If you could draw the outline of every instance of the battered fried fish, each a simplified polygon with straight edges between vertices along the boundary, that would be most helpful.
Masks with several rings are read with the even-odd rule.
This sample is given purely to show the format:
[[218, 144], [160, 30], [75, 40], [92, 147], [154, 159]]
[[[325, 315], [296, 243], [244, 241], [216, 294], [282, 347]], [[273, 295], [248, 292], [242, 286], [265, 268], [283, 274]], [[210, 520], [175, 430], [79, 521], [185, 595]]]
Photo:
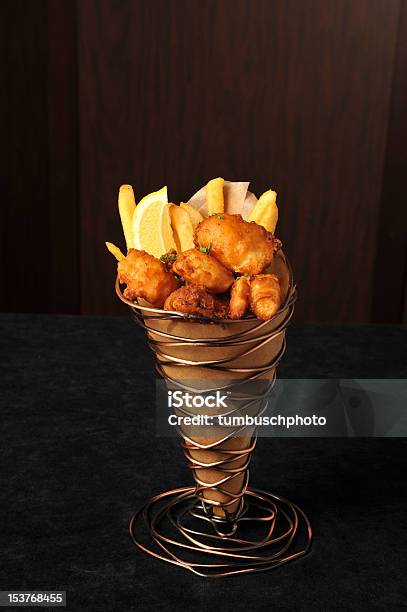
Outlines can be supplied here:
[[272, 274], [261, 274], [251, 279], [250, 285], [250, 308], [257, 318], [264, 320], [269, 320], [274, 316], [281, 306], [281, 294], [279, 281], [276, 275]]
[[208, 254], [197, 249], [191, 249], [178, 254], [176, 261], [172, 265], [172, 271], [188, 282], [203, 287], [210, 293], [224, 293], [229, 289], [233, 282], [234, 278], [231, 272], [224, 267], [219, 261]]
[[129, 249], [127, 257], [118, 263], [119, 282], [128, 285], [124, 291], [124, 297], [133, 301], [138, 297], [143, 298], [156, 307], [162, 308], [167, 297], [179, 287], [179, 282], [171, 273], [166, 270], [165, 264], [146, 252], [133, 249]]
[[220, 298], [209, 293], [202, 287], [192, 284], [186, 284], [175, 291], [167, 298], [164, 305], [164, 309], [167, 310], [213, 318], [226, 318], [228, 314], [228, 305], [227, 300]]
[[261, 273], [272, 260], [275, 252], [279, 249], [282, 243], [263, 227], [253, 222], [245, 222], [240, 215], [223, 213], [214, 215], [203, 220], [197, 227], [195, 232], [194, 241], [197, 246], [209, 249], [211, 254], [228, 269], [239, 273], [252, 275]]
[[250, 283], [251, 285], [250, 277], [246, 276], [242, 276], [236, 279], [231, 288], [229, 310], [229, 317], [232, 319], [241, 319], [246, 313], [249, 308], [250, 302]]

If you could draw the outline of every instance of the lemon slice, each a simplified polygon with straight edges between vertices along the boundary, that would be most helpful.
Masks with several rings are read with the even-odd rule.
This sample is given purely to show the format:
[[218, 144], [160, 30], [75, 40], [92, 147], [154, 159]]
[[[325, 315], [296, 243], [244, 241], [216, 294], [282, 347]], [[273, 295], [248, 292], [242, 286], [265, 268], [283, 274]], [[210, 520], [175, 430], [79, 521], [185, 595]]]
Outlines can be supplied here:
[[165, 187], [159, 191], [144, 197], [137, 206], [134, 213], [132, 221], [132, 228], [134, 239], [135, 248], [146, 252], [158, 258], [170, 250], [176, 248], [171, 225], [169, 207], [167, 201], [167, 188]]
[[167, 186], [163, 186], [159, 191], [153, 192], [143, 197], [140, 201], [138, 205], [139, 206], [143, 205], [147, 203], [156, 202], [168, 203], [168, 199]]

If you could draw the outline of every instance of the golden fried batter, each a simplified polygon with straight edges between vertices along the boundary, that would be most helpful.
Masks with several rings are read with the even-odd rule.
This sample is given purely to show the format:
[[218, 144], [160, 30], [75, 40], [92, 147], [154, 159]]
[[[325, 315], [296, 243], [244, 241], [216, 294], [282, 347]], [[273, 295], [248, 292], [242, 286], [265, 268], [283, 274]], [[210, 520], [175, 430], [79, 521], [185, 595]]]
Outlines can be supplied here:
[[178, 255], [178, 256], [172, 267], [173, 272], [185, 279], [187, 282], [201, 286], [211, 293], [223, 293], [227, 291], [232, 284], [234, 279], [232, 273], [228, 270], [216, 259], [205, 253], [197, 249], [190, 249]]
[[281, 294], [279, 281], [276, 275], [272, 274], [260, 274], [252, 279], [250, 285], [250, 308], [257, 318], [264, 320], [271, 319], [279, 309], [281, 304]]
[[165, 264], [146, 252], [133, 249], [129, 249], [127, 257], [118, 263], [118, 273], [120, 283], [124, 283], [128, 285], [124, 291], [124, 297], [133, 301], [139, 297], [143, 298], [156, 307], [161, 308], [169, 295], [179, 286], [179, 282], [171, 273], [166, 270]]
[[186, 284], [175, 291], [167, 298], [164, 305], [164, 309], [167, 310], [213, 318], [226, 318], [228, 313], [228, 305], [227, 300], [217, 297], [209, 293], [202, 287], [192, 284]]
[[197, 227], [195, 232], [194, 241], [197, 246], [210, 249], [210, 253], [228, 269], [243, 274], [260, 274], [272, 260], [275, 253], [282, 244], [274, 236], [263, 227], [253, 222], [245, 222], [240, 215], [223, 213], [214, 215], [203, 220]]
[[232, 319], [241, 319], [246, 313], [250, 304], [250, 277], [246, 276], [242, 276], [236, 279], [231, 288], [229, 311], [229, 317]]

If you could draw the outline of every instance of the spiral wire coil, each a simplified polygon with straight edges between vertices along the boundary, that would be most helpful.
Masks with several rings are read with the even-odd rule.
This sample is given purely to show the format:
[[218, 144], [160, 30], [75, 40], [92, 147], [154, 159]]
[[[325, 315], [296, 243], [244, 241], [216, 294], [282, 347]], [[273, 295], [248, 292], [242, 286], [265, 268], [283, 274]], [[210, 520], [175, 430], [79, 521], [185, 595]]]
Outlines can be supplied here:
[[[129, 529], [133, 542], [145, 552], [157, 558], [185, 568], [200, 576], [217, 577], [268, 570], [303, 555], [311, 548], [312, 532], [309, 520], [300, 508], [282, 497], [248, 487], [250, 459], [257, 440], [255, 427], [248, 445], [243, 448], [224, 448], [228, 441], [244, 435], [245, 425], [227, 428], [227, 434], [220, 439], [201, 444], [190, 437], [179, 427], [184, 453], [195, 480], [195, 487], [185, 487], [166, 492], [151, 498], [131, 519]], [[282, 321], [271, 331], [265, 329], [270, 321], [258, 321], [253, 318], [254, 325], [246, 330], [233, 333], [234, 320], [216, 320], [143, 306], [124, 297], [118, 279], [116, 279], [116, 292], [119, 298], [130, 307], [135, 321], [147, 332], [147, 341], [155, 355], [156, 369], [171, 387], [194, 392], [199, 391], [166, 374], [165, 368], [203, 367], [224, 375], [239, 373], [239, 379], [207, 389], [203, 392], [219, 390], [228, 392], [233, 408], [216, 414], [222, 417], [240, 415], [257, 406], [254, 416], [259, 417], [267, 409], [269, 396], [275, 381], [275, 369], [285, 350], [285, 330], [293, 314], [296, 292], [288, 262], [286, 262], [290, 273], [289, 290], [285, 302], [276, 315]], [[232, 368], [227, 366], [228, 358], [195, 361], [168, 354], [168, 349], [192, 345], [196, 347], [237, 347], [239, 351], [233, 359], [245, 357], [283, 334], [280, 350], [267, 365], [258, 367]], [[150, 326], [152, 321], [181, 320], [199, 323], [222, 323], [231, 327], [232, 333], [224, 338], [185, 338]], [[261, 394], [240, 393], [242, 386], [255, 381], [263, 381]], [[135, 532], [141, 515], [150, 540], [146, 545]], [[219, 476], [218, 480], [206, 482], [201, 473], [213, 469]], [[250, 523], [252, 533], [250, 537], [235, 537]], [[185, 416], [192, 416], [196, 414], [183, 406], [179, 411]], [[234, 479], [241, 484], [236, 492], [231, 491]], [[198, 456], [207, 453], [215, 457], [205, 461]], [[199, 526], [189, 525], [194, 520]], [[272, 379], [265, 382], [267, 375]], [[298, 548], [297, 540], [302, 540]]]

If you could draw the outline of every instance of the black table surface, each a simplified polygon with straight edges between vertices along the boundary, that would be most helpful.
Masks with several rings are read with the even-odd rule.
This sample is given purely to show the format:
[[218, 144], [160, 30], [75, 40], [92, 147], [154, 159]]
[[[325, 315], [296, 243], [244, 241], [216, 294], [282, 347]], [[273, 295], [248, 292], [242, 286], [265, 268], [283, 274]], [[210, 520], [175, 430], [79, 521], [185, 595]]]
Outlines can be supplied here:
[[[315, 537], [311, 553], [304, 558], [266, 573], [209, 581], [140, 553], [130, 541], [127, 530], [130, 515], [147, 497], [170, 488], [192, 484], [178, 440], [156, 437], [154, 423], [155, 376], [152, 357], [146, 347], [142, 331], [128, 318], [98, 318], [0, 314], [1, 370], [1, 585], [0, 590], [66, 590], [68, 610], [128, 611], [133, 610], [295, 610], [310, 611], [351, 610], [401, 610], [407, 608], [406, 565], [406, 440], [401, 438], [361, 439], [276, 438], [259, 440], [252, 463], [251, 478], [255, 486], [289, 497], [305, 509], [312, 521]], [[287, 350], [279, 368], [279, 377], [407, 378], [407, 327], [365, 326], [293, 325], [288, 332]]]

